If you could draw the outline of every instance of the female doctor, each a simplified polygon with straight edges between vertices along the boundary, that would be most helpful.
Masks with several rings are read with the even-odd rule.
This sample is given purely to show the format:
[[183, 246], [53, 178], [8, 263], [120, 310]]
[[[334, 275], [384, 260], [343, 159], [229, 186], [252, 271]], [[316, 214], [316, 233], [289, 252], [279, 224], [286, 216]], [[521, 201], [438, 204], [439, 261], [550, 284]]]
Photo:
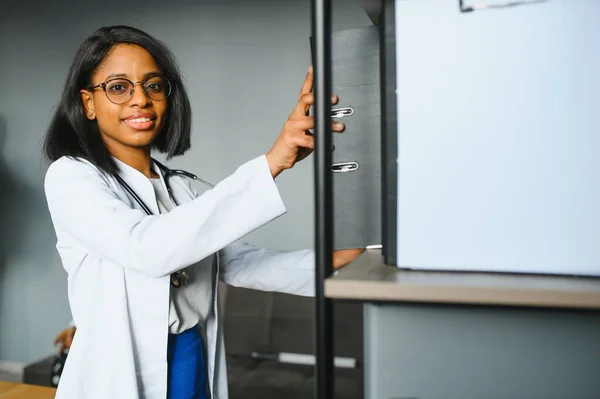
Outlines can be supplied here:
[[[46, 134], [44, 153], [52, 162], [46, 174], [45, 191], [57, 238], [57, 248], [68, 276], [68, 294], [76, 330], [57, 392], [57, 399], [134, 399], [228, 398], [223, 338], [219, 317], [218, 280], [236, 286], [310, 296], [314, 290], [314, 253], [310, 250], [287, 252], [256, 248], [240, 240], [247, 234], [284, 214], [286, 210], [273, 178], [310, 154], [314, 139], [305, 133], [314, 123], [306, 113], [312, 102], [312, 71], [308, 73], [297, 104], [271, 149], [246, 163], [212, 189], [200, 196], [183, 176], [167, 178], [166, 169], [151, 159], [151, 149], [166, 153], [168, 158], [184, 154], [190, 147], [191, 107], [173, 56], [161, 42], [141, 31], [130, 27], [117, 26], [98, 29], [78, 48], [68, 74], [62, 97]], [[361, 253], [362, 249], [334, 252], [334, 268], [342, 267]], [[343, 125], [335, 123], [332, 130], [343, 131]]]

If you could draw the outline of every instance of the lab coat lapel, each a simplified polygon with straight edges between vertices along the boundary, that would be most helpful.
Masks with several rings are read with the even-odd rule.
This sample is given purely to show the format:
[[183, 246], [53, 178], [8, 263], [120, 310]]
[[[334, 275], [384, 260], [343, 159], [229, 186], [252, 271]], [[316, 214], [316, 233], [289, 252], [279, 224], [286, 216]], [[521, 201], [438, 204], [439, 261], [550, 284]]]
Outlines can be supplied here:
[[[208, 378], [210, 390], [214, 398], [223, 395], [227, 398], [227, 383], [225, 367], [224, 349], [220, 329], [219, 320], [218, 281], [219, 271], [218, 253], [216, 252], [214, 265], [215, 269], [213, 288], [213, 314], [206, 319], [207, 347]], [[119, 169], [119, 174], [136, 193], [154, 214], [158, 215], [159, 211], [154, 189], [149, 179], [135, 169], [115, 158]], [[178, 205], [192, 201], [194, 196], [183, 178], [178, 176], [170, 180], [174, 196]], [[155, 172], [163, 176], [159, 168], [153, 165]], [[141, 208], [133, 198], [130, 198], [136, 208]]]
[[[142, 174], [142, 173], [123, 162], [113, 157], [119, 168], [119, 175], [131, 188], [140, 198], [151, 211], [154, 215], [158, 215], [160, 213], [157, 202], [155, 193], [152, 184], [147, 177]], [[141, 208], [134, 198], [131, 198], [137, 208]]]

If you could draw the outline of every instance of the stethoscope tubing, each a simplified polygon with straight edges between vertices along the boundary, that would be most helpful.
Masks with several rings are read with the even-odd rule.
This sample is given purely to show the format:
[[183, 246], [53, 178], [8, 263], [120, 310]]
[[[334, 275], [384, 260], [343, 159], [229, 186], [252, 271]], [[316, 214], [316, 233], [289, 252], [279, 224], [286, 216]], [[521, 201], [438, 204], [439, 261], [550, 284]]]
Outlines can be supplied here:
[[[169, 169], [157, 161], [153, 160], [163, 174], [163, 178], [169, 195], [177, 207], [177, 203], [173, 197], [171, 188], [169, 182], [170, 177], [176, 175], [181, 175], [201, 182], [214, 189], [214, 185], [211, 184], [193, 174], [183, 170], [175, 169]], [[146, 214], [150, 216], [153, 215], [152, 211], [129, 185], [125, 181], [118, 173], [115, 177], [119, 183], [135, 201], [139, 204]], [[178, 288], [183, 285], [187, 285], [188, 281], [188, 277], [185, 271], [171, 273], [171, 283], [174, 287]]]
[[[154, 162], [159, 168], [163, 174], [163, 178], [169, 194], [172, 197], [172, 190], [169, 181], [170, 177], [176, 175], [181, 175], [200, 182], [206, 185], [211, 188], [214, 188], [214, 185], [208, 182], [189, 172], [183, 170], [177, 169], [170, 169], [165, 166], [157, 161], [153, 160]], [[137, 194], [124, 180], [121, 176], [117, 175], [115, 177], [123, 188], [127, 191], [142, 208], [147, 215], [153, 215], [150, 209]], [[171, 199], [175, 202], [174, 198]]]

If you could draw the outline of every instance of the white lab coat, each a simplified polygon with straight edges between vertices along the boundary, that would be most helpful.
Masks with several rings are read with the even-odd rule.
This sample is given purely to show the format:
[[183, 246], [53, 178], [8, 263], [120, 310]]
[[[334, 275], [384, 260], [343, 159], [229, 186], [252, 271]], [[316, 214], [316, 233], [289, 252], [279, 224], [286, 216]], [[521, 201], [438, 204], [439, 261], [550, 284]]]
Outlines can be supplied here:
[[[167, 392], [167, 352], [170, 288], [170, 274], [185, 267], [209, 267], [214, 264], [220, 269], [216, 277], [230, 285], [309, 296], [314, 294], [314, 253], [310, 250], [283, 252], [255, 248], [241, 241], [242, 237], [285, 213], [285, 208], [263, 155], [243, 165], [213, 189], [198, 196], [185, 177], [170, 178], [174, 199], [181, 205], [166, 214], [159, 215], [153, 187], [150, 181], [136, 170], [120, 162], [120, 175], [140, 197], [156, 216], [147, 216], [114, 178], [102, 173], [89, 162], [63, 157], [52, 164], [46, 174], [45, 187], [48, 204], [58, 240], [57, 247], [68, 276], [68, 294], [74, 321], [78, 328], [55, 397], [62, 399], [165, 399]], [[228, 395], [222, 328], [219, 318], [217, 285], [216, 280], [212, 314], [206, 322], [208, 379], [213, 398], [226, 399]]]

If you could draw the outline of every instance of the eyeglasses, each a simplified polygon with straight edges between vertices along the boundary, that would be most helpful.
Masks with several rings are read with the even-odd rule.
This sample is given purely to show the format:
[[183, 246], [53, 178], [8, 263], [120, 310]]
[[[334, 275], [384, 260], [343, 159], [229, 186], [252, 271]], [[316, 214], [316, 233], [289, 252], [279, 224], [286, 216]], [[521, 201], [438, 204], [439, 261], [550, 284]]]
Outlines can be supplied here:
[[113, 103], [119, 105], [129, 102], [133, 97], [136, 85], [140, 84], [146, 96], [155, 101], [165, 101], [171, 92], [171, 83], [168, 78], [161, 76], [152, 76], [147, 78], [143, 81], [133, 82], [125, 78], [116, 78], [110, 79], [102, 83], [88, 88], [88, 90], [93, 90], [97, 88], [102, 88], [109, 100]]

